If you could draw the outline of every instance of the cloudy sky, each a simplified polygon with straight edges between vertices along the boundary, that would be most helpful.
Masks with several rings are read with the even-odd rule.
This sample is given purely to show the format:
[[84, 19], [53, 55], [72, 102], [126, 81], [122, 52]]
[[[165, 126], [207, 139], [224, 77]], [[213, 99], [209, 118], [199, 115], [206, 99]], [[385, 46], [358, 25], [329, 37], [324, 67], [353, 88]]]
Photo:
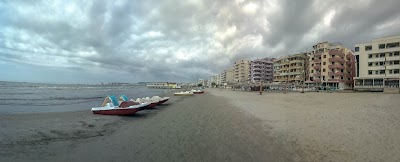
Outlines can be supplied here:
[[102, 1], [98, 0], [88, 1], [77, 0], [55, 1], [35, 1], [2, 0], [0, 6], [0, 80], [41, 82], [78, 83], [159, 81], [193, 81], [197, 78], [208, 77], [232, 66], [234, 61], [241, 58], [249, 59], [267, 57], [277, 57], [295, 52], [310, 50], [313, 44], [323, 41], [339, 41], [352, 50], [355, 43], [366, 42], [374, 38], [400, 34], [400, 0], [394, 0], [249, 0], [132, 0]]

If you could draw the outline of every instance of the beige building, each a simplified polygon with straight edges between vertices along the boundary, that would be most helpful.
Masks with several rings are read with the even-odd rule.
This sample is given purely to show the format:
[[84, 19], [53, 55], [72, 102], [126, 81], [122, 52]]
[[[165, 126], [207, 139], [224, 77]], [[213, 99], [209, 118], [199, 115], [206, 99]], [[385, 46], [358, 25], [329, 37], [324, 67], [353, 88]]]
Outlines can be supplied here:
[[236, 61], [233, 67], [233, 82], [236, 83], [244, 83], [249, 81], [249, 74], [250, 68], [249, 61], [247, 60], [239, 60], [237, 61]]
[[354, 77], [355, 83], [354, 89], [357, 90], [382, 91], [389, 91], [391, 90], [399, 92], [400, 64], [400, 58], [399, 54], [400, 50], [400, 36], [390, 36], [392, 37], [387, 37], [375, 39], [372, 40], [372, 42], [356, 44], [355, 47], [355, 52], [357, 63], [357, 71], [355, 79]]
[[309, 59], [309, 75], [306, 83], [313, 84], [327, 88], [339, 90], [348, 89], [352, 89], [353, 85], [353, 78], [355, 75], [355, 59], [353, 51], [343, 46], [341, 43], [337, 42], [332, 43], [328, 42], [322, 42], [313, 46], [313, 51]]
[[306, 63], [308, 58], [307, 53], [302, 53], [298, 54], [294, 54], [282, 57], [274, 61], [274, 82], [281, 82], [299, 83], [303, 81], [306, 76], [305, 70], [307, 69]]
[[233, 83], [234, 78], [233, 75], [233, 69], [227, 69], [229, 70], [225, 70], [220, 74], [221, 76], [221, 83], [223, 84], [227, 83], [225, 84]]

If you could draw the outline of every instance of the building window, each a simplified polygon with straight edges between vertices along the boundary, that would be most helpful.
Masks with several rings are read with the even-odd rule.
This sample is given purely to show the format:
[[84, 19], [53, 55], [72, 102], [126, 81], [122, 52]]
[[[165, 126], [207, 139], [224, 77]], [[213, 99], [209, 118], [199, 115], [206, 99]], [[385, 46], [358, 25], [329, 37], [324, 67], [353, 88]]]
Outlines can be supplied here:
[[399, 74], [399, 71], [400, 69], [395, 69], [393, 70], [394, 74]]
[[372, 54], [369, 54], [368, 58], [372, 58]]
[[389, 43], [385, 46], [387, 46], [387, 48], [391, 48], [398, 47], [400, 46], [400, 43], [398, 42], [394, 42], [396, 43]]
[[385, 44], [379, 44], [379, 49], [384, 49], [385, 48]]
[[393, 72], [393, 70], [389, 70], [389, 74], [392, 74]]
[[372, 62], [368, 62], [368, 66], [372, 66], [374, 64]]
[[372, 70], [368, 70], [368, 75], [372, 75]]
[[323, 58], [326, 58], [326, 55], [323, 55]]
[[343, 77], [341, 77], [341, 80], [343, 80]]
[[323, 72], [327, 71], [325, 70], [327, 69], [323, 69]]
[[314, 64], [311, 64], [311, 66], [314, 66]]
[[341, 70], [342, 74], [344, 71], [345, 70]]
[[375, 54], [375, 58], [379, 58], [380, 55], [379, 54]]
[[380, 74], [385, 74], [385, 70], [380, 70]]
[[359, 47], [355, 47], [355, 52], [358, 52], [359, 51]]
[[384, 66], [384, 62], [379, 62], [379, 64], [380, 66]]
[[392, 61], [388, 61], [390, 66], [391, 65], [394, 63]]
[[378, 74], [378, 71], [375, 71], [375, 74]]
[[385, 57], [385, 53], [381, 53], [383, 54], [380, 54], [380, 57]]
[[375, 66], [379, 66], [379, 62], [375, 62]]
[[394, 65], [398, 65], [399, 63], [398, 59], [397, 61], [394, 61]]
[[326, 65], [326, 62], [323, 62], [323, 65]]
[[311, 70], [311, 73], [313, 73], [313, 70]]
[[372, 46], [365, 46], [365, 51], [367, 51], [372, 50]]
[[399, 51], [395, 52], [394, 51], [394, 56], [399, 56]]
[[334, 76], [331, 76], [332, 79], [334, 79]]

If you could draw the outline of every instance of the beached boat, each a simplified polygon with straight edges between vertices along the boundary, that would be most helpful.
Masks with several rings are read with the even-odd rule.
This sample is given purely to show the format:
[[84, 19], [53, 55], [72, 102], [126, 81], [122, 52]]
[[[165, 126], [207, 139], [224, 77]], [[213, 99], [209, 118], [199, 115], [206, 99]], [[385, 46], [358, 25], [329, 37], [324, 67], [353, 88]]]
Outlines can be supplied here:
[[192, 89], [191, 92], [193, 92], [195, 94], [203, 94], [204, 92], [205, 91], [197, 90]]
[[144, 102], [151, 103], [145, 108], [153, 108], [158, 105], [158, 102], [160, 101], [156, 100], [150, 100], [152, 99], [145, 97], [147, 98], [138, 98], [135, 100], [133, 101], [141, 103], [146, 103]]
[[107, 96], [103, 102], [102, 106], [100, 107], [94, 107], [90, 110], [95, 114], [112, 115], [132, 115], [136, 113], [140, 108], [148, 106], [151, 103], [141, 103], [137, 105], [135, 105], [127, 106], [130, 104], [127, 102], [123, 102], [119, 103], [116, 97], [112, 95], [111, 96]]
[[138, 105], [144, 103], [149, 103], [149, 105], [147, 106], [142, 107], [138, 110], [140, 111], [150, 107], [151, 105], [151, 103], [149, 102], [144, 102], [136, 101], [132, 99], [129, 100], [127, 96], [125, 95], [121, 95], [119, 98], [119, 102], [120, 104], [124, 104], [124, 107], [130, 107], [128, 106]]
[[189, 91], [184, 91], [186, 92], [177, 92], [173, 94], [176, 96], [193, 96], [193, 92]]
[[162, 97], [158, 96], [154, 96], [150, 98], [153, 100], [158, 100], [159, 101], [158, 104], [159, 105], [164, 103], [168, 101], [169, 99], [169, 97]]

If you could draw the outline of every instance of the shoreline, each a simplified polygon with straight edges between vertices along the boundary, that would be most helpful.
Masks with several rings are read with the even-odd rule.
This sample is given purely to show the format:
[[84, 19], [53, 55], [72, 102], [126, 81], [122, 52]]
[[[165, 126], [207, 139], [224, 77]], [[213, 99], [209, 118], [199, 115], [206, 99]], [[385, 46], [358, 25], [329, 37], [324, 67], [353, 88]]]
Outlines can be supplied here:
[[12, 115], [5, 118], [0, 118], [0, 124], [2, 128], [0, 132], [0, 161], [6, 161], [107, 161], [111, 160], [124, 161], [131, 159], [142, 161], [200, 161], [243, 161], [247, 160], [262, 161], [268, 159], [272, 161], [301, 161], [302, 157], [301, 152], [292, 151], [285, 146], [269, 136], [268, 132], [264, 131], [261, 120], [242, 113], [240, 109], [234, 106], [221, 97], [217, 97], [207, 93], [194, 96], [182, 97], [177, 96], [170, 98], [166, 105], [159, 106], [155, 109], [142, 111], [132, 116], [117, 116], [95, 115], [89, 111], [69, 112], [50, 114], [43, 113], [39, 114]]

